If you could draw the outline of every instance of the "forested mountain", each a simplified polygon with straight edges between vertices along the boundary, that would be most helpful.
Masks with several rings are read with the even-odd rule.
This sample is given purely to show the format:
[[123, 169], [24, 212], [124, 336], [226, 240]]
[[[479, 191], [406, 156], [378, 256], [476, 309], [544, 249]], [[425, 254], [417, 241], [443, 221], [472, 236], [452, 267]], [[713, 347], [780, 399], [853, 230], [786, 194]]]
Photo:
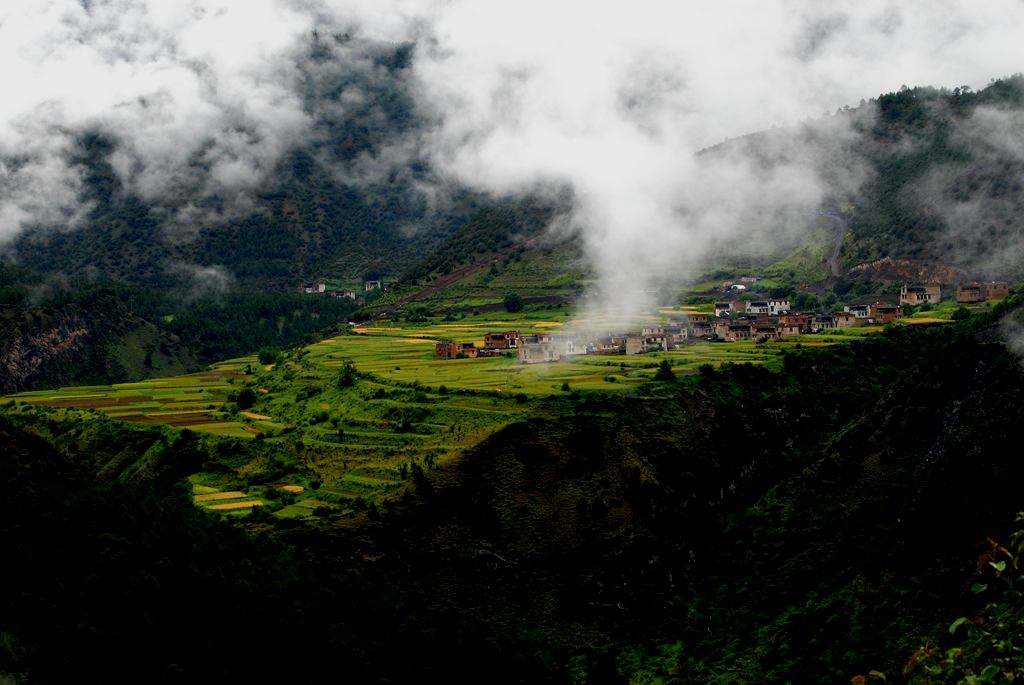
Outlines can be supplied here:
[[798, 126], [751, 134], [701, 152], [708, 159], [736, 154], [757, 161], [765, 173], [797, 161], [813, 169], [824, 185], [823, 207], [844, 216], [850, 229], [841, 253], [844, 268], [884, 258], [905, 258], [958, 267], [974, 277], [1011, 277], [1024, 271], [1020, 257], [1024, 231], [1021, 209], [1024, 196], [1024, 144], [1018, 123], [1024, 115], [1024, 77], [1019, 75], [994, 81], [980, 92], [964, 88], [906, 87]]

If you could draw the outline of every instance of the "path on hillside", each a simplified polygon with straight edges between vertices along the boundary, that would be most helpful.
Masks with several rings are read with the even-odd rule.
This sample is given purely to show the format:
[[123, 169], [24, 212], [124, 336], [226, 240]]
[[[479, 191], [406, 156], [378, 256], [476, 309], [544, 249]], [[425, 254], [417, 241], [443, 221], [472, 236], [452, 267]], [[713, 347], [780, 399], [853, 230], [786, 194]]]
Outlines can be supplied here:
[[829, 278], [836, 279], [841, 275], [841, 269], [840, 256], [845, 239], [848, 232], [848, 225], [845, 219], [838, 214], [831, 212], [819, 212], [817, 216], [831, 220], [833, 225], [833, 244], [831, 253], [826, 262]]

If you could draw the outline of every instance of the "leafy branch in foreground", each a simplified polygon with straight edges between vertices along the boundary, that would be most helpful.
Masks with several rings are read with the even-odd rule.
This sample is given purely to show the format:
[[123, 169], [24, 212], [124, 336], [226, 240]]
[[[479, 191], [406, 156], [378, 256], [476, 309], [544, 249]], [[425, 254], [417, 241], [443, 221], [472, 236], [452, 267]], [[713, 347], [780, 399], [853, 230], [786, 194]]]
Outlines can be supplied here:
[[[990, 685], [1018, 682], [1024, 673], [1024, 580], [1020, 573], [1021, 556], [1024, 550], [1024, 512], [1017, 514], [1018, 531], [1012, 535], [1008, 547], [989, 537], [987, 550], [978, 557], [977, 568], [970, 591], [986, 601], [975, 614], [956, 618], [948, 627], [949, 639], [946, 645], [925, 642], [913, 654], [902, 672], [908, 682], [917, 685], [955, 684], [960, 685]], [[885, 682], [885, 675], [873, 670], [869, 675], [855, 675], [851, 683]]]

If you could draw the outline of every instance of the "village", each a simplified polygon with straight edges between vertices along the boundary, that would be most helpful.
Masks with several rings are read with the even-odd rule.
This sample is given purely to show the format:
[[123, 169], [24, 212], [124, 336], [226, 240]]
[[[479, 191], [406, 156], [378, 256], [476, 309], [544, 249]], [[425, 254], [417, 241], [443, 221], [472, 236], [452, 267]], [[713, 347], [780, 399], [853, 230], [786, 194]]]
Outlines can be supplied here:
[[[664, 324], [647, 326], [638, 331], [597, 335], [549, 334], [522, 335], [516, 330], [486, 333], [481, 347], [475, 342], [439, 341], [435, 347], [435, 355], [445, 359], [483, 358], [515, 354], [523, 364], [548, 363], [583, 355], [634, 355], [680, 348], [689, 343], [715, 341], [719, 342], [788, 340], [804, 335], [868, 325], [884, 325], [903, 318], [905, 306], [918, 307], [938, 304], [942, 299], [941, 285], [923, 285], [904, 285], [901, 289], [898, 303], [880, 303], [843, 305], [842, 311], [825, 314], [810, 312], [792, 312], [789, 299], [746, 300], [737, 299], [715, 302], [713, 313], [669, 316]], [[974, 282], [956, 287], [956, 303], [973, 304], [1007, 297], [1009, 289], [1008, 283], [993, 281], [984, 283]]]

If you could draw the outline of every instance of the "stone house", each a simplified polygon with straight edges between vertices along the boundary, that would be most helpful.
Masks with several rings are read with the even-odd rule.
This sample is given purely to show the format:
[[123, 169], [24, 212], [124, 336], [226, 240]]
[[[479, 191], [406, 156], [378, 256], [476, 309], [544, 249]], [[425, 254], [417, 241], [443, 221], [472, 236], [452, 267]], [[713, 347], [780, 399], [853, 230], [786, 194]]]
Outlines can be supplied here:
[[880, 323], [884, 324], [903, 317], [903, 311], [901, 305], [877, 303], [872, 306], [873, 312], [872, 317], [876, 323]]
[[364, 282], [364, 291], [367, 292], [373, 290], [380, 289], [384, 289], [384, 285], [382, 281], [378, 280], [369, 280]]
[[484, 347], [500, 350], [504, 350], [517, 349], [521, 336], [518, 330], [507, 331], [494, 333], [488, 333], [484, 335]]
[[908, 286], [904, 285], [901, 290], [900, 299], [900, 305], [911, 305], [918, 306], [924, 304], [936, 304], [941, 301], [941, 289], [939, 285]]
[[862, 305], [852, 305], [844, 307], [844, 311], [853, 314], [858, 319], [867, 319], [871, 318], [871, 305], [860, 304]]
[[751, 339], [758, 341], [774, 340], [779, 338], [779, 332], [777, 326], [772, 323], [759, 323], [751, 326], [749, 330], [749, 335]]
[[641, 354], [653, 351], [663, 351], [668, 349], [665, 335], [631, 335], [626, 338], [626, 343], [625, 350], [627, 355], [632, 355]]
[[462, 355], [469, 358], [477, 358], [479, 350], [473, 342], [465, 342], [461, 343], [450, 341], [442, 341], [435, 344], [435, 354], [440, 357], [446, 359], [453, 359]]
[[811, 331], [816, 333], [821, 331], [834, 329], [837, 327], [834, 317], [827, 315], [816, 315], [811, 323]]
[[772, 316], [777, 316], [783, 313], [789, 312], [790, 308], [790, 302], [786, 299], [769, 299], [767, 302], [769, 311], [767, 312]]
[[793, 323], [784, 323], [780, 321], [777, 327], [778, 338], [782, 339], [786, 339], [800, 336], [805, 329], [803, 326]]
[[987, 299], [985, 290], [977, 282], [972, 284], [958, 285], [956, 293], [956, 302], [962, 304], [969, 304], [982, 302]]
[[554, 362], [558, 361], [560, 356], [551, 336], [546, 334], [522, 336], [518, 344], [518, 358], [520, 362], [528, 364]]
[[857, 315], [849, 311], [841, 311], [833, 314], [833, 319], [836, 324], [836, 329], [851, 329], [856, 326], [861, 326], [867, 323], [867, 319], [861, 318], [857, 318]]
[[801, 313], [799, 314], [787, 313], [780, 315], [779, 320], [780, 325], [787, 326], [795, 326], [799, 331], [810, 330], [815, 317], [810, 313]]
[[1007, 298], [1009, 294], [1009, 287], [1008, 283], [1000, 281], [992, 281], [981, 284], [985, 291], [987, 300]]
[[766, 316], [771, 313], [770, 306], [768, 301], [747, 301], [745, 310], [747, 314], [752, 314], [760, 316]]

